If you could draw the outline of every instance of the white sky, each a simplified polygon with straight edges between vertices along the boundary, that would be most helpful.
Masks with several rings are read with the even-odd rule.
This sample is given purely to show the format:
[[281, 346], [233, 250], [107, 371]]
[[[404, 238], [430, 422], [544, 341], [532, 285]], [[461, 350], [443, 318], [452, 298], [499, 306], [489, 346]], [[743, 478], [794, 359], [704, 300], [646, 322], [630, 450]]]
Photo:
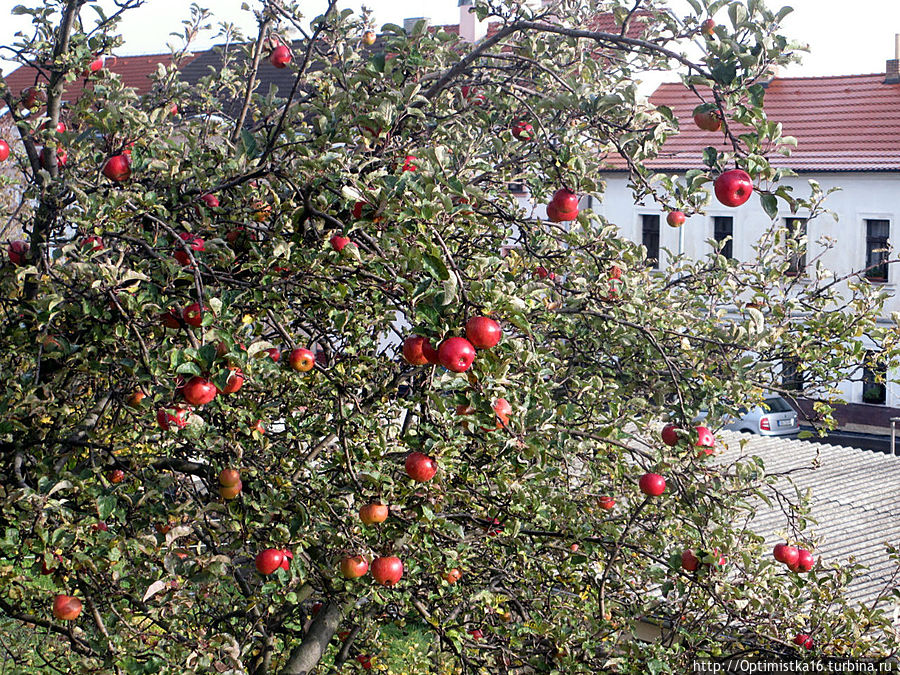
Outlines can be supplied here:
[[[790, 4], [796, 10], [785, 22], [784, 31], [789, 37], [810, 44], [811, 53], [804, 55], [804, 64], [785, 71], [781, 75], [827, 75], [884, 72], [885, 60], [894, 57], [894, 33], [900, 33], [900, 0], [855, 0], [851, 6], [843, 0], [767, 0], [770, 8]], [[126, 44], [117, 54], [164, 53], [171, 31], [180, 29], [180, 21], [189, 16], [188, 0], [148, 0], [144, 7], [133, 11], [120, 26]], [[427, 15], [436, 23], [458, 23], [459, 11], [455, 0], [369, 0], [365, 4], [374, 10], [377, 27], [385, 23], [402, 23], [403, 18]], [[199, 4], [212, 8], [217, 18], [240, 25], [248, 33], [255, 33], [255, 21], [250, 13], [241, 10], [242, 2], [258, 7], [259, 0], [198, 0]], [[9, 16], [0, 22], [0, 46], [11, 45], [16, 30], [28, 30], [29, 24], [23, 17]], [[300, 0], [308, 17], [313, 17], [326, 6], [325, 0]], [[41, 0], [0, 0], [5, 5], [25, 4], [31, 6], [42, 4]], [[9, 53], [0, 49], [0, 67], [8, 72], [12, 64], [1, 60]], [[211, 34], [196, 45], [204, 49], [214, 42]], [[341, 4], [358, 10], [360, 2], [349, 1]], [[671, 0], [673, 4], [683, 5], [683, 0]], [[92, 16], [90, 10], [84, 10], [84, 16]], [[726, 17], [716, 17], [723, 23]]]

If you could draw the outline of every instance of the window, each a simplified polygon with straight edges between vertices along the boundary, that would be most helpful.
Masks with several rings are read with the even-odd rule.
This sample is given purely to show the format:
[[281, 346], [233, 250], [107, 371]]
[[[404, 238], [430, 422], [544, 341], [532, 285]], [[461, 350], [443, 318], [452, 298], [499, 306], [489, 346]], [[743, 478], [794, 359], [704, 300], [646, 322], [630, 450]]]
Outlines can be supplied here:
[[655, 268], [659, 268], [660, 240], [660, 215], [642, 215], [642, 242], [647, 250], [647, 260], [648, 266]]
[[727, 238], [728, 240], [721, 249], [721, 254], [727, 258], [733, 258], [733, 252], [732, 246], [733, 238], [733, 218], [726, 216], [717, 216], [713, 218], [714, 231], [713, 235], [716, 242], [721, 243]]
[[866, 278], [873, 281], [886, 282], [888, 278], [887, 266], [884, 262], [888, 256], [890, 224], [889, 220], [866, 220]]
[[781, 377], [783, 389], [797, 391], [802, 390], [803, 386], [803, 374], [800, 368], [800, 361], [795, 357], [785, 357], [782, 361]]
[[[807, 235], [807, 218], [785, 218], [785, 225], [788, 231], [788, 238], [797, 240]], [[800, 276], [804, 274], [806, 263], [805, 249], [803, 253], [796, 252], [791, 254], [789, 261], [789, 267], [787, 271], [787, 276]]]
[[886, 400], [886, 388], [884, 382], [886, 374], [886, 367], [883, 362], [877, 361], [877, 353], [872, 351], [868, 351], [864, 360], [862, 380], [863, 386], [862, 399], [864, 403], [877, 404], [885, 404]]

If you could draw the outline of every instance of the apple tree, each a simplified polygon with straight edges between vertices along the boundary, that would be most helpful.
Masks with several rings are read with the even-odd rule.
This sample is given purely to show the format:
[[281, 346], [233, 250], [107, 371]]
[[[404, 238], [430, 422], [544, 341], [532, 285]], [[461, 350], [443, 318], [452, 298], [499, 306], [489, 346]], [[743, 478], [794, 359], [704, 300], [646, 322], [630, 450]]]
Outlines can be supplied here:
[[[4, 650], [19, 672], [201, 673], [428, 672], [684, 673], [695, 659], [741, 655], [884, 656], [891, 640], [884, 606], [856, 607], [844, 597], [855, 568], [816, 556], [803, 499], [778, 493], [757, 458], [723, 461], [712, 434], [723, 415], [782, 388], [778, 367], [788, 356], [802, 365], [805, 391], [825, 415], [833, 388], [859, 361], [866, 338], [893, 350], [892, 338], [876, 324], [884, 297], [857, 276], [836, 280], [820, 267], [802, 284], [784, 273], [803, 244], [775, 226], [752, 260], [678, 259], [661, 271], [592, 208], [604, 195], [603, 169], [612, 161], [629, 170], [635, 197], [657, 201], [670, 211], [703, 211], [718, 175], [740, 168], [769, 212], [780, 201], [817, 217], [826, 208], [820, 189], [798, 196], [783, 186], [767, 155], [791, 144], [763, 111], [766, 74], [793, 58], [776, 13], [757, 1], [690, 0], [687, 15], [662, 1], [553, 2], [542, 8], [508, 0], [475, 3], [479, 17], [498, 25], [473, 45], [440, 28], [384, 26], [376, 43], [370, 16], [330, 7], [310, 21], [299, 3], [269, 0], [255, 6], [258, 36], [221, 27], [218, 66], [188, 83], [180, 66], [213, 17], [197, 7], [150, 93], [138, 96], [97, 58], [119, 47], [116, 20], [141, 0], [119, 0], [109, 15], [93, 0], [48, 0], [15, 9], [33, 20], [33, 31], [5, 49], [36, 72], [36, 93], [1, 90], [15, 128], [16, 206], [7, 215], [26, 234], [10, 243], [0, 277], [3, 388], [0, 392], [0, 625]], [[694, 89], [734, 148], [684, 176], [657, 175], [644, 164], [679, 127], [670, 110], [645, 103], [637, 81], [649, 70], [667, 70]], [[776, 497], [784, 513], [779, 564], [747, 521]], [[291, 74], [291, 90], [265, 85], [275, 70]], [[634, 639], [637, 624], [657, 629], [660, 639]], [[84, 94], [69, 101], [65, 87], [84, 80]], [[708, 410], [706, 428], [691, 422]]]

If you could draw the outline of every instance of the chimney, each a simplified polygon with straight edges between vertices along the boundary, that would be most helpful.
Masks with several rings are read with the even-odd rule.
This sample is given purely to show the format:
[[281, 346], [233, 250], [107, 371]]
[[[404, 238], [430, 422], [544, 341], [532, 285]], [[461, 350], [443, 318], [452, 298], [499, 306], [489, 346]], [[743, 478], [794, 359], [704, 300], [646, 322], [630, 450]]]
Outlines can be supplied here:
[[459, 36], [465, 41], [470, 42], [477, 42], [486, 36], [487, 32], [487, 21], [479, 21], [476, 14], [471, 11], [473, 8], [473, 0], [459, 0], [458, 5], [460, 9]]
[[413, 31], [417, 24], [421, 21], [425, 21], [425, 28], [427, 29], [430, 23], [430, 19], [427, 17], [412, 17], [410, 18], [405, 18], [403, 22], [403, 26], [406, 33], [409, 34]]
[[900, 34], [895, 34], [895, 59], [887, 60], [886, 65], [885, 84], [896, 84], [900, 83]]

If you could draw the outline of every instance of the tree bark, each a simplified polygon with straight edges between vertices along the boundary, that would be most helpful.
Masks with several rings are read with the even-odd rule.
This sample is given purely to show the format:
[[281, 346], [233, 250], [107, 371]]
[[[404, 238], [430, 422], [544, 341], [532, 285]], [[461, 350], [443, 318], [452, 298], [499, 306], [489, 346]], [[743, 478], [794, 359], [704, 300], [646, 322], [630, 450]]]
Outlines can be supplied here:
[[315, 669], [342, 619], [342, 609], [337, 599], [332, 599], [324, 605], [314, 619], [301, 643], [293, 649], [281, 675], [308, 675]]

